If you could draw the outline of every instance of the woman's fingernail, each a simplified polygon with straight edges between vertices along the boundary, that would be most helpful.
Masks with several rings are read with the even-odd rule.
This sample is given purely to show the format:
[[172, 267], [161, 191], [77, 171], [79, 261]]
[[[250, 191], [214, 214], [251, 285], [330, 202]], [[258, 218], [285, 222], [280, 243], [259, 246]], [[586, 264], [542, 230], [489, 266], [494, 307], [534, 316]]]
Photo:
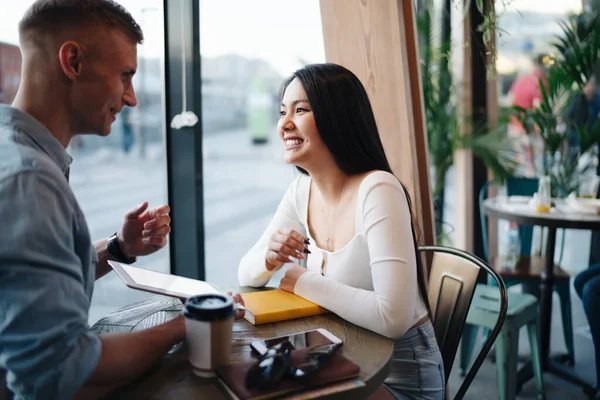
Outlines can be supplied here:
[[304, 253], [309, 254], [311, 254], [311, 251], [306, 248], [304, 249]]
[[307, 237], [304, 241], [304, 244], [309, 245], [310, 243], [310, 241]]

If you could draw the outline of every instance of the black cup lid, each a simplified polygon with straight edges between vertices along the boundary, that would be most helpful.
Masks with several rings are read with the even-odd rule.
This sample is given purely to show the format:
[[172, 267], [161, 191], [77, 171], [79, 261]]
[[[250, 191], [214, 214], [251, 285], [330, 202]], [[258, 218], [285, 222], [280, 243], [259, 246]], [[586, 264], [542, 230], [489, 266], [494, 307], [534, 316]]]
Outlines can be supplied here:
[[231, 297], [219, 294], [206, 294], [189, 297], [184, 306], [183, 315], [187, 318], [194, 319], [200, 321], [211, 321], [222, 320], [234, 317], [235, 313], [234, 303]]

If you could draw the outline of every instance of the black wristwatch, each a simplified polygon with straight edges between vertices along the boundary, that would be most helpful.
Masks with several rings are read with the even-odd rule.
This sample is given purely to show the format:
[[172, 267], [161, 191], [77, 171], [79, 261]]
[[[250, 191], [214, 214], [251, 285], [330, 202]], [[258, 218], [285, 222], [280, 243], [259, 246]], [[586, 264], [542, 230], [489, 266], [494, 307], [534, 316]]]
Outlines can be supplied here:
[[117, 233], [114, 233], [108, 240], [108, 244], [107, 249], [108, 253], [116, 259], [116, 261], [126, 264], [131, 264], [137, 261], [137, 257], [127, 257], [123, 252], [119, 245], [117, 237]]

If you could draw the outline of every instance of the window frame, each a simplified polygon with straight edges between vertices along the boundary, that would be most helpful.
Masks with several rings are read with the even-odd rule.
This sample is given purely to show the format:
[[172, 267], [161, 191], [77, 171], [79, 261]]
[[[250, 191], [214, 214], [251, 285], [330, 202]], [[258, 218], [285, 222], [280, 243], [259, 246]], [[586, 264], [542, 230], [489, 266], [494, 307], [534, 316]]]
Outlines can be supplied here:
[[[172, 274], [196, 279], [205, 280], [205, 237], [203, 199], [203, 173], [201, 85], [201, 75], [199, 13], [199, 0], [187, 0], [173, 1], [163, 0], [164, 10], [165, 59], [165, 110], [166, 132], [167, 177], [168, 197], [171, 208], [170, 261]], [[170, 122], [174, 116], [181, 112], [183, 106], [182, 91], [182, 46], [185, 46], [186, 98], [187, 109], [193, 111], [200, 119], [195, 126], [176, 129], [170, 127]], [[184, 29], [182, 42], [182, 29]]]

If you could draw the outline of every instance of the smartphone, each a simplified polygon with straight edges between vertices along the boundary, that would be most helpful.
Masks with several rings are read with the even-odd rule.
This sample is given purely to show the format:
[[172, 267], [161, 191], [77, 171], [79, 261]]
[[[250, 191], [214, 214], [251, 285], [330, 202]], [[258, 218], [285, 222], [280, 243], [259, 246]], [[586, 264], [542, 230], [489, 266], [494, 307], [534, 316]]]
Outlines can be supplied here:
[[315, 346], [323, 344], [343, 344], [342, 340], [327, 330], [320, 328], [318, 329], [296, 333], [290, 335], [255, 341], [251, 343], [250, 347], [260, 355], [265, 354], [269, 348], [285, 341], [289, 341], [295, 349], [298, 349]]

